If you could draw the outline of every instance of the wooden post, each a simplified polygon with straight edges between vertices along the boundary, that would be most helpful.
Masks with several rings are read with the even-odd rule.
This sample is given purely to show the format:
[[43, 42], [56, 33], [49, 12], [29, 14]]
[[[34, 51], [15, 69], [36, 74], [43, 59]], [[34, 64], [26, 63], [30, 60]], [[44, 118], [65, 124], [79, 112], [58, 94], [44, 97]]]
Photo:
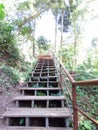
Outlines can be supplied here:
[[61, 101], [61, 105], [64, 109], [65, 106], [64, 105], [64, 100]]
[[77, 97], [76, 92], [76, 86], [74, 85], [72, 85], [72, 89], [73, 103], [73, 116], [74, 126], [74, 130], [78, 130], [78, 113], [76, 108], [74, 107], [77, 106], [77, 102], [76, 101]]
[[47, 106], [45, 107], [49, 108], [49, 100], [47, 100]]
[[31, 103], [31, 107], [34, 108], [34, 100], [32, 100]]
[[29, 117], [26, 117], [25, 127], [26, 125], [28, 128], [29, 124]]
[[49, 90], [47, 90], [47, 96], [49, 96]]
[[62, 67], [60, 63], [60, 88], [62, 88]]
[[47, 116], [45, 122], [46, 127], [49, 127], [49, 121]]
[[6, 117], [6, 125], [9, 126], [10, 126], [10, 122], [8, 117]]
[[68, 116], [66, 119], [66, 128], [69, 128], [69, 121], [70, 121]]
[[25, 93], [23, 89], [22, 91], [22, 95], [25, 95]]
[[19, 101], [17, 99], [16, 103], [16, 107], [19, 107]]
[[35, 90], [34, 96], [37, 96], [37, 90]]

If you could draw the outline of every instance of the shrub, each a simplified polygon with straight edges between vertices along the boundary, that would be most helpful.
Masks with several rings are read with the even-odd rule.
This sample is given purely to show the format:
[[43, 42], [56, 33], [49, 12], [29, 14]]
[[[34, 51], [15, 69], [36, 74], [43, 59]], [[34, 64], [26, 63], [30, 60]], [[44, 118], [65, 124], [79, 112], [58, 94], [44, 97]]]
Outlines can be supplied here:
[[1, 23], [0, 21], [0, 56], [4, 58], [4, 59], [8, 61], [7, 62], [10, 66], [12, 63], [12, 67], [13, 66], [17, 65], [17, 62], [20, 58], [18, 48], [16, 46], [16, 41], [15, 37], [13, 33], [13, 27], [7, 23]]

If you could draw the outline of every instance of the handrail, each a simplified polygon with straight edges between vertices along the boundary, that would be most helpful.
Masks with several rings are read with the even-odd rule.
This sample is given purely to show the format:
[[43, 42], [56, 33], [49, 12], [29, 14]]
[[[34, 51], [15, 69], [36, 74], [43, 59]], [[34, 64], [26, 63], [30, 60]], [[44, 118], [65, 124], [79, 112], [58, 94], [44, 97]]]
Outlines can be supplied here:
[[[70, 91], [68, 87], [66, 87], [67, 90], [69, 94], [69, 96], [72, 102], [72, 97]], [[64, 84], [67, 86], [65, 82], [64, 80]]]
[[72, 84], [73, 85], [98, 85], [98, 79], [93, 79], [81, 81], [75, 81], [71, 75], [62, 63], [55, 54], [55, 52], [54, 54], [52, 50], [53, 55], [56, 57], [56, 58], [59, 63], [62, 67], [67, 76]]
[[85, 116], [87, 116], [87, 118], [97, 125], [98, 125], [98, 122], [89, 116], [82, 110], [78, 107], [75, 107], [79, 112]]
[[98, 85], [98, 79], [93, 79], [89, 80], [79, 81], [75, 81], [71, 83], [74, 85], [83, 85], [81, 86], [86, 85]]
[[58, 58], [53, 51], [51, 51], [52, 53], [55, 57], [59, 63], [62, 67], [63, 69], [70, 81], [72, 83], [75, 81], [71, 75], [67, 70], [62, 63]]
[[72, 85], [72, 95], [73, 109], [73, 113], [74, 117], [73, 115], [74, 125], [74, 130], [78, 130], [78, 112], [79, 112], [91, 121], [96, 125], [98, 126], [98, 122], [92, 118], [82, 110], [78, 107], [76, 102], [77, 98], [76, 99], [77, 96], [76, 91], [76, 87], [80, 85], [80, 86], [84, 86], [89, 85], [89, 86], [94, 85], [92, 86], [97, 85], [98, 85], [98, 79], [94, 79], [81, 81], [75, 81], [71, 75], [62, 63], [58, 58], [53, 51], [52, 52], [51, 50], [52, 54], [60, 65], [65, 73], [66, 73], [66, 75], [70, 81], [70, 82]]

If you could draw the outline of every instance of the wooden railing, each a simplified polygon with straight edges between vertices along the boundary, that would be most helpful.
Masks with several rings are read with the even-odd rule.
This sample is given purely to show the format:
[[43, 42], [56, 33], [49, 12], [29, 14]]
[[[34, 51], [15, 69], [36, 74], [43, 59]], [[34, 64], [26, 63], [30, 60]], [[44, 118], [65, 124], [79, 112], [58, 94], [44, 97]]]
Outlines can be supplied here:
[[55, 62], [57, 67], [59, 68], [60, 74], [60, 79], [61, 85], [63, 80], [64, 82], [64, 78], [63, 75], [64, 77], [64, 73], [70, 82], [72, 90], [70, 92], [69, 90], [69, 86], [67, 86], [67, 90], [70, 96], [69, 95], [71, 102], [72, 100], [73, 112], [73, 118], [74, 130], [78, 130], [78, 112], [79, 112], [89, 120], [93, 122], [91, 123], [94, 123], [98, 129], [98, 122], [87, 114], [85, 111], [80, 108], [77, 104], [77, 94], [76, 90], [77, 86], [82, 86], [82, 87], [87, 85], [88, 87], [95, 86], [95, 85], [98, 86], [98, 79], [87, 80], [83, 81], [75, 81], [74, 79], [62, 63], [55, 54], [55, 53], [51, 51], [51, 55], [53, 58]]

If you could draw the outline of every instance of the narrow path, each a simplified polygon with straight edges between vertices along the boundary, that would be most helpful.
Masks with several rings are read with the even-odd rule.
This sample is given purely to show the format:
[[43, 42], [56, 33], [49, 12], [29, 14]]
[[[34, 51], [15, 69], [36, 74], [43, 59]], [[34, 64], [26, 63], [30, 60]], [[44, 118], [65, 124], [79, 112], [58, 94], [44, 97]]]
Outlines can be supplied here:
[[23, 130], [21, 129], [28, 130], [30, 129], [35, 130], [72, 130], [72, 128], [70, 128], [70, 114], [65, 98], [63, 94], [62, 88], [60, 88], [59, 79], [59, 75], [53, 60], [50, 56], [40, 56], [36, 65], [34, 69], [32, 72], [28, 82], [27, 83], [27, 87], [20, 88], [21, 96], [18, 96], [13, 99], [15, 106], [16, 107], [10, 108], [3, 114], [1, 115], [4, 117], [5, 121], [5, 130]]

